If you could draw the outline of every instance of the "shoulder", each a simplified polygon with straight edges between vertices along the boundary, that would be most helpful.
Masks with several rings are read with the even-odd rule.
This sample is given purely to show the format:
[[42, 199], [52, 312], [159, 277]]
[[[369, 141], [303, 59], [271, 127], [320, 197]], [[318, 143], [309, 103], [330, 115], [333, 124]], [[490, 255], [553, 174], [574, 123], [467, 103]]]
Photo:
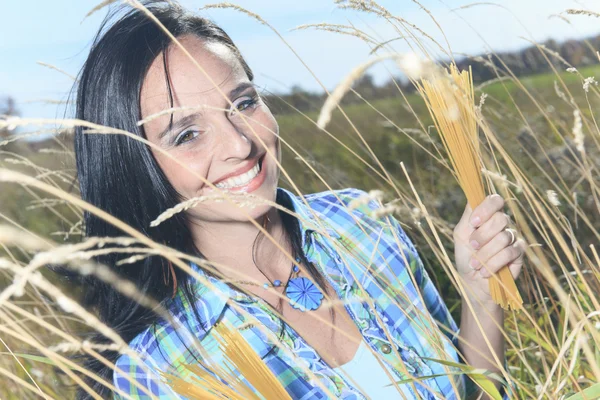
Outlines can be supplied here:
[[303, 196], [311, 206], [311, 208], [318, 208], [328, 206], [346, 207], [354, 200], [368, 195], [367, 191], [355, 188], [346, 188], [344, 189], [324, 191], [305, 195]]
[[345, 229], [356, 227], [356, 233], [362, 232], [366, 234], [371, 235], [381, 232], [385, 240], [389, 236], [397, 236], [396, 240], [399, 240], [409, 247], [412, 252], [416, 253], [414, 246], [401, 226], [400, 221], [395, 218], [391, 212], [394, 208], [382, 204], [380, 200], [382, 192], [374, 190], [369, 192], [356, 188], [347, 188], [339, 190], [326, 191], [304, 195], [310, 207], [336, 229], [342, 229], [345, 233]]
[[312, 210], [320, 217], [327, 220], [333, 220], [339, 224], [344, 222], [356, 224], [359, 217], [361, 223], [371, 223], [378, 219], [375, 211], [381, 208], [382, 206], [374, 192], [367, 192], [363, 190], [355, 188], [345, 188], [345, 189], [325, 191], [311, 194], [307, 194], [303, 196]]
[[380, 201], [383, 192], [377, 190], [367, 191], [355, 188], [345, 188], [345, 189], [325, 191], [306, 195], [303, 196], [314, 211], [329, 215], [333, 213], [339, 212], [356, 215], [368, 220], [377, 220], [381, 223], [387, 222], [385, 216], [391, 213], [385, 212], [386, 208]]
[[381, 192], [373, 191], [367, 191], [355, 188], [347, 188], [339, 190], [320, 192], [304, 196], [309, 204], [336, 233], [345, 249], [352, 250], [353, 254], [359, 254], [366, 255], [368, 259], [375, 254], [381, 258], [380, 262], [390, 267], [393, 274], [400, 275], [408, 266], [418, 283], [422, 278], [422, 264], [415, 246], [402, 227], [400, 221], [394, 217], [392, 212], [396, 207], [382, 204], [381, 200]]

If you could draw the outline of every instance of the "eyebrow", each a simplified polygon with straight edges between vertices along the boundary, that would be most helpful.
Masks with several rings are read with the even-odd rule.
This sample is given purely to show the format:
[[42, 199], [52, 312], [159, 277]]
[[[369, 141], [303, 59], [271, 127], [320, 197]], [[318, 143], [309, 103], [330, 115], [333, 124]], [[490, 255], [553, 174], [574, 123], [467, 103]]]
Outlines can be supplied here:
[[[191, 123], [191, 122], [200, 117], [201, 117], [201, 113], [197, 112], [197, 113], [190, 114], [179, 119], [174, 122], [159, 134], [158, 139], [160, 140], [168, 134], [172, 132], [180, 129]], [[233, 101], [235, 97], [236, 97], [247, 89], [251, 88], [255, 89], [255, 85], [251, 82], [244, 82], [239, 85], [235, 88], [230, 91], [228, 95], [229, 100]]]
[[158, 139], [160, 140], [168, 134], [172, 132], [180, 129], [193, 122], [193, 121], [201, 116], [201, 113], [193, 113], [176, 120], [176, 121], [159, 134]]
[[251, 82], [244, 82], [239, 85], [235, 88], [231, 90], [228, 96], [231, 101], [240, 94], [246, 90], [246, 89], [251, 88], [255, 89], [255, 85]]

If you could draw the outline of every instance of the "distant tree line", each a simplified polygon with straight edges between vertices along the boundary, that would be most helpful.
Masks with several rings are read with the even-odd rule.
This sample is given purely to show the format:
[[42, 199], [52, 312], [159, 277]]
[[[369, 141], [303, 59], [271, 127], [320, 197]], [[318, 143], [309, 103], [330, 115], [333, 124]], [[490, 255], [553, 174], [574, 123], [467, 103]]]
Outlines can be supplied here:
[[[471, 66], [475, 85], [504, 75], [509, 70], [518, 77], [551, 71], [551, 65], [560, 70], [565, 70], [568, 66], [581, 67], [599, 63], [599, 57], [596, 50], [600, 48], [600, 35], [580, 40], [570, 40], [560, 43], [555, 40], [551, 39], [541, 44], [546, 50], [541, 49], [537, 46], [533, 45], [518, 51], [476, 56], [457, 60], [458, 68], [465, 69]], [[263, 96], [274, 112], [281, 113], [291, 112], [297, 109], [303, 112], [318, 111], [326, 99], [326, 94], [307, 91], [295, 84], [287, 94], [268, 94]], [[415, 90], [413, 85], [404, 78], [396, 77], [381, 85], [377, 85], [371, 75], [366, 74], [352, 86], [364, 99], [370, 100], [400, 96], [398, 86], [405, 93], [409, 93]], [[357, 95], [349, 94], [342, 100], [342, 104], [349, 104], [363, 102]]]

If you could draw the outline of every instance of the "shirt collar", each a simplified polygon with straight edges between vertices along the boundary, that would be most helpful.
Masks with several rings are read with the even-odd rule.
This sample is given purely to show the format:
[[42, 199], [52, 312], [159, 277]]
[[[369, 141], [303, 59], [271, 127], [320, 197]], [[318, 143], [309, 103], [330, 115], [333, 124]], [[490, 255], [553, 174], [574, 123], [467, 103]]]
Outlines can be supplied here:
[[332, 228], [327, 223], [328, 217], [326, 213], [327, 208], [320, 210], [314, 206], [315, 204], [315, 195], [297, 196], [287, 190], [282, 188], [278, 188], [278, 193], [282, 193], [286, 194], [290, 202], [294, 212], [298, 215], [299, 224], [302, 238], [302, 248], [305, 248], [306, 244], [305, 241], [306, 233], [310, 231], [315, 231], [321, 234], [325, 232], [335, 239], [340, 238], [340, 235]]
[[[191, 267], [195, 276], [191, 276], [195, 281], [193, 285], [197, 310], [203, 321], [196, 321], [191, 325], [200, 326], [205, 333], [216, 323], [223, 311], [229, 298], [236, 301], [251, 301], [250, 297], [239, 291], [232, 288], [219, 279], [209, 275], [192, 262]], [[292, 209], [297, 215], [301, 234], [302, 248], [306, 250], [308, 233], [313, 231], [320, 233], [326, 232], [333, 238], [340, 238], [339, 234], [326, 223], [326, 214], [322, 211], [311, 208], [312, 194], [301, 198], [286, 189], [278, 188], [277, 203], [281, 205], [281, 195], [286, 195]]]

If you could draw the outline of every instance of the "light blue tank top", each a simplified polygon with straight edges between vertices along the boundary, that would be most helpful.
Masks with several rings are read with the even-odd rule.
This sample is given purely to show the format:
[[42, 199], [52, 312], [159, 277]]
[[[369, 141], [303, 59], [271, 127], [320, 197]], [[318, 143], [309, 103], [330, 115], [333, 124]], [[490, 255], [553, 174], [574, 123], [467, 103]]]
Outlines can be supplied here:
[[[403, 398], [388, 376], [380, 363], [372, 353], [365, 342], [362, 341], [353, 359], [347, 363], [334, 369], [335, 371], [348, 378], [349, 383], [358, 388], [366, 396], [374, 400], [378, 400], [383, 399], [388, 400], [399, 399]], [[395, 378], [395, 374], [388, 369], [388, 374]]]

